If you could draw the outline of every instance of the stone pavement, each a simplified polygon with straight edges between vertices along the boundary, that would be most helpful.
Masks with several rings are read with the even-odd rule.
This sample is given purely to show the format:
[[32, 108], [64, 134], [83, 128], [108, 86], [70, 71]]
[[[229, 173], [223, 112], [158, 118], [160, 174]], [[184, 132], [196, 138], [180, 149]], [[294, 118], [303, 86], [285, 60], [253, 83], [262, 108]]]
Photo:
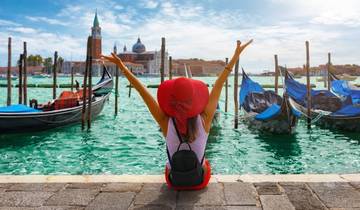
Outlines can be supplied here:
[[76, 210], [80, 209], [91, 210], [115, 210], [129, 209], [133, 210], [148, 209], [158, 209], [162, 210], [173, 209], [185, 210], [190, 209], [203, 210], [201, 209], [212, 210], [286, 210], [290, 209], [311, 210], [331, 209], [336, 210], [360, 210], [360, 182], [257, 182], [253, 183], [240, 181], [234, 182], [223, 182], [219, 179], [215, 182], [210, 183], [206, 189], [199, 191], [182, 191], [178, 192], [168, 189], [164, 183], [135, 183], [113, 182], [103, 183], [99, 182], [85, 183], [81, 182], [71, 183], [0, 183], [0, 210], [63, 210], [67, 209]]

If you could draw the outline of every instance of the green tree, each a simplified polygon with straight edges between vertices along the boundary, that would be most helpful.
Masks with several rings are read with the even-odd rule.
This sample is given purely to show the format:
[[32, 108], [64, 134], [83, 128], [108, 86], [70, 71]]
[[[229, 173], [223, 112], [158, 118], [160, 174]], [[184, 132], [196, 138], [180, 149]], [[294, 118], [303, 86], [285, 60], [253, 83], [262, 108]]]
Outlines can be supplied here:
[[30, 66], [38, 66], [43, 64], [43, 58], [39, 55], [32, 55], [32, 54], [28, 56], [27, 59], [27, 64]]
[[58, 64], [57, 68], [58, 66], [58, 72], [61, 73], [62, 67], [64, 60], [60, 55], [58, 58], [58, 62], [57, 60]]
[[44, 65], [44, 72], [47, 72], [45, 73], [50, 74], [52, 70], [53, 62], [53, 61], [52, 57], [47, 57], [49, 58], [45, 58], [43, 63]]

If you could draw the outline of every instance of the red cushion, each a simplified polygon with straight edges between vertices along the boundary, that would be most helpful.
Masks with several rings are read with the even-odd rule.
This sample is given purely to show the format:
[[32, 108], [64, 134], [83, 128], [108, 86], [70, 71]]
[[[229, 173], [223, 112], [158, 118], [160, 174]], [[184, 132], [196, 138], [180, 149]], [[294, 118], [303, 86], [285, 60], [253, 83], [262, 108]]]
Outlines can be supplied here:
[[54, 102], [54, 109], [56, 110], [68, 108], [74, 107], [78, 105], [78, 98], [64, 98], [66, 99], [59, 98], [61, 99], [56, 99]]
[[204, 174], [204, 178], [202, 183], [198, 185], [193, 186], [179, 187], [172, 186], [171, 181], [170, 182], [169, 175], [170, 171], [166, 166], [165, 169], [165, 176], [166, 182], [169, 188], [176, 190], [200, 190], [206, 187], [208, 184], [210, 180], [211, 176], [211, 167], [209, 161], [205, 159], [205, 163], [204, 166], [207, 170], [206, 174]]

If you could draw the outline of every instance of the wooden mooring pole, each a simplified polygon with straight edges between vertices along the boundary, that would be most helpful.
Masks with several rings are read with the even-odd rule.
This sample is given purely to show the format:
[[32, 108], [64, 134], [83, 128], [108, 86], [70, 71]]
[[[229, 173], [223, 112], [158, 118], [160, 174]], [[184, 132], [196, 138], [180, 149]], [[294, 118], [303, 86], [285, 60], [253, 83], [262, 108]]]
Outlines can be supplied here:
[[9, 37], [8, 40], [8, 59], [7, 76], [7, 106], [10, 106], [11, 104], [11, 37]]
[[[92, 64], [93, 66], [92, 57], [92, 53], [90, 53], [89, 60], [88, 77], [88, 101], [87, 118], [87, 129], [89, 130], [91, 127], [91, 115], [92, 97]], [[92, 42], [90, 42], [90, 50], [88, 51], [92, 52]]]
[[172, 56], [169, 56], [169, 80], [173, 79], [172, 78]]
[[234, 128], [237, 129], [238, 127], [238, 113], [239, 109], [238, 94], [238, 83], [239, 67], [239, 59], [238, 59], [235, 66], [234, 84], [234, 105], [235, 103], [234, 110], [235, 114], [234, 123]]
[[309, 42], [307, 41], [305, 42], [306, 48], [306, 68], [307, 90], [307, 117], [308, 115], [307, 122], [307, 128], [310, 129], [311, 127], [311, 95], [310, 78], [310, 63], [309, 46]]
[[73, 67], [71, 63], [71, 91], [73, 91], [74, 81], [74, 65]]
[[[118, 113], [118, 103], [119, 93], [118, 89], [119, 83], [119, 70], [117, 65], [115, 65], [115, 117]], [[117, 53], [117, 49], [116, 45], [114, 45], [114, 49], [113, 50], [116, 55]]]
[[165, 39], [163, 36], [161, 39], [161, 62], [160, 69], [161, 83], [165, 82], [164, 81], [165, 65]]
[[25, 41], [23, 44], [24, 49], [23, 54], [23, 104], [26, 105], [27, 105], [27, 44]]
[[[129, 89], [128, 96], [130, 99], [131, 95], [131, 90], [132, 86], [130, 82], [129, 84]], [[131, 74], [133, 72], [132, 68], [130, 68]]]
[[54, 56], [53, 71], [53, 99], [56, 99], [56, 93], [57, 77], [57, 67], [58, 63], [57, 61], [58, 57], [58, 53], [59, 52], [55, 51]]
[[[228, 77], [225, 82], [225, 107], [224, 109], [226, 113], [228, 110]], [[225, 67], [228, 63], [228, 58], [225, 58]]]
[[279, 72], [278, 61], [278, 57], [275, 53], [274, 57], [275, 63], [275, 93], [278, 94], [278, 82]]
[[330, 77], [331, 67], [331, 53], [328, 53], [328, 57], [327, 70], [327, 87], [330, 92], [331, 86], [331, 81]]
[[83, 96], [82, 113], [82, 130], [84, 130], [85, 126], [85, 121], [86, 115], [85, 117], [86, 112], [86, 108], [87, 88], [88, 73], [89, 63], [89, 59], [91, 51], [90, 50], [91, 37], [89, 35], [87, 42], [87, 50], [85, 66], [84, 74], [83, 85]]
[[19, 104], [22, 104], [23, 102], [23, 86], [22, 88], [23, 84], [23, 54], [20, 54], [19, 62], [18, 63], [19, 69], [18, 76], [19, 74], [18, 83], [18, 92], [19, 100]]

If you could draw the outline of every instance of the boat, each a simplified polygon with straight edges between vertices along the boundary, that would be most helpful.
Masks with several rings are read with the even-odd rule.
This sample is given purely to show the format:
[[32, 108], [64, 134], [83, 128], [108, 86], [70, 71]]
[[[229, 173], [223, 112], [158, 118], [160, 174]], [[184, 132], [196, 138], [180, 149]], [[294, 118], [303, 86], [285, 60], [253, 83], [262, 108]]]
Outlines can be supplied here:
[[48, 74], [35, 74], [31, 76], [33, 77], [31, 78], [49, 78], [52, 76]]
[[243, 69], [242, 74], [242, 78], [241, 89], [239, 94], [240, 102], [240, 106], [243, 110], [244, 114], [244, 119], [250, 126], [262, 131], [281, 134], [289, 134], [293, 133], [296, 127], [298, 119], [300, 113], [295, 110], [292, 110], [289, 104], [286, 92], [282, 97], [277, 94], [273, 91], [269, 90], [264, 90], [261, 85], [250, 79]]
[[351, 97], [353, 103], [356, 104], [360, 104], [360, 88], [353, 85], [348, 81], [340, 79], [340, 78], [331, 72], [329, 72], [329, 75], [331, 90], [333, 92], [340, 97], [341, 97], [344, 99], [348, 97]]
[[317, 90], [311, 89], [311, 103], [310, 116], [307, 116], [307, 101], [306, 96], [307, 90], [305, 85], [297, 81], [291, 76], [289, 72], [285, 72], [285, 85], [286, 91], [289, 96], [289, 100], [291, 108], [296, 110], [302, 113], [306, 117], [311, 118], [313, 123], [326, 128], [356, 132], [360, 131], [360, 106], [352, 103], [351, 97], [342, 98], [338, 96], [332, 92], [327, 90]]
[[[82, 112], [82, 105], [83, 103], [81, 98], [73, 98], [62, 97], [62, 96], [78, 94], [82, 98], [82, 90], [78, 90], [77, 92], [67, 91], [62, 92], [59, 98], [42, 105], [31, 107], [20, 104], [4, 107], [0, 107], [0, 134], [29, 132], [40, 131], [60, 127], [71, 124], [81, 122]], [[113, 86], [113, 79], [105, 67], [102, 76], [99, 82], [93, 86], [92, 90], [91, 119], [95, 119], [97, 115], [99, 115], [111, 93]], [[68, 107], [70, 103], [75, 103], [75, 105]]]
[[[0, 75], [0, 80], [7, 80], [7, 75]], [[13, 75], [11, 75], [11, 80], [16, 80], [19, 78], [17, 76]]]
[[[331, 74], [334, 75], [338, 80], [351, 81], [355, 81], [357, 78], [357, 76], [353, 76], [345, 73], [341, 75], [339, 75]], [[324, 77], [320, 77], [315, 80], [318, 82], [322, 82], [327, 79]]]

